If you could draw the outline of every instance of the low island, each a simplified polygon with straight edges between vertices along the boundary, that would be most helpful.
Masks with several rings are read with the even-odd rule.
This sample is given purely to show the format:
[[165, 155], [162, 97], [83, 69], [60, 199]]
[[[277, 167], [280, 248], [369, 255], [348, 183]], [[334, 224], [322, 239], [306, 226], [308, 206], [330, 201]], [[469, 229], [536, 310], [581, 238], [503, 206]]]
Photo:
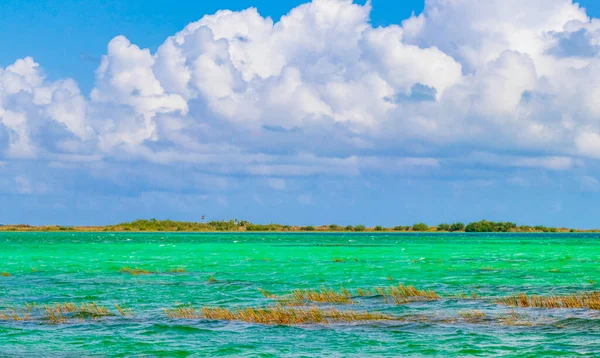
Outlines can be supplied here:
[[349, 232], [474, 232], [535, 233], [599, 232], [600, 230], [594, 229], [589, 230], [557, 227], [518, 225], [512, 222], [497, 222], [484, 220], [467, 224], [459, 222], [450, 224], [444, 223], [432, 226], [424, 223], [416, 223], [412, 225], [387, 227], [377, 225], [370, 227], [363, 225], [340, 225], [334, 224], [315, 226], [308, 226], [288, 225], [272, 223], [268, 224], [257, 224], [242, 220], [195, 222], [149, 219], [141, 219], [130, 222], [103, 226], [77, 226], [47, 225], [39, 226], [24, 224], [9, 224], [0, 226], [0, 231], [11, 232], [25, 231], [30, 232], [39, 231], [43, 232], [64, 231], [89, 232], [218, 232]]

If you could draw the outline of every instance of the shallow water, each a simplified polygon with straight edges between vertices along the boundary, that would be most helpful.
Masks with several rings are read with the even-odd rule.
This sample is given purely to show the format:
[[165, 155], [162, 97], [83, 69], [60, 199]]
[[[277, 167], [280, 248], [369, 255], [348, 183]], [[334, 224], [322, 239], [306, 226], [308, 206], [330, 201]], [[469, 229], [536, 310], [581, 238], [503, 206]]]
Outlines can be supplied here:
[[[362, 356], [369, 354], [380, 356], [481, 356], [600, 355], [600, 311], [581, 309], [513, 309], [496, 303], [494, 298], [522, 292], [555, 295], [600, 290], [600, 235], [592, 234], [361, 234], [286, 234], [46, 233], [1, 233], [0, 238], [0, 270], [12, 276], [0, 276], [0, 309], [22, 306], [27, 303], [49, 304], [57, 302], [95, 302], [110, 308], [117, 304], [130, 308], [134, 314], [124, 317], [117, 315], [97, 320], [75, 321], [54, 325], [38, 320], [22, 322], [0, 320], [0, 356], [28, 356], [32, 354], [82, 356], [106, 355], [117, 356], [257, 356]], [[358, 288], [386, 287], [400, 283], [433, 290], [446, 298], [432, 302], [418, 302], [402, 305], [386, 304], [381, 297], [358, 297], [350, 309], [375, 311], [410, 317], [425, 317], [419, 320], [366, 322], [347, 324], [289, 326], [268, 326], [241, 322], [169, 319], [162, 309], [189, 302], [196, 307], [209, 306], [229, 307], [264, 306], [274, 303], [259, 292], [259, 288], [282, 295], [296, 289], [328, 287], [353, 291]], [[460, 312], [480, 310], [488, 317], [501, 317], [516, 312], [532, 324], [527, 326], [501, 324], [498, 320], [470, 323], [457, 318]], [[119, 272], [124, 266], [162, 273], [136, 276]], [[472, 292], [479, 296], [477, 300], [446, 297]], [[185, 269], [184, 273], [167, 272], [177, 268]]]

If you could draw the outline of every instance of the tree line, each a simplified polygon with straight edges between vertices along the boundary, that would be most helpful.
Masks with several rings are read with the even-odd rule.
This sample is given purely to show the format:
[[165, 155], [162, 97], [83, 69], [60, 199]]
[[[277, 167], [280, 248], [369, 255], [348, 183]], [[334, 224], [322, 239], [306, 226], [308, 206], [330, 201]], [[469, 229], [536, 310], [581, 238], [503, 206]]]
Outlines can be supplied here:
[[459, 222], [453, 223], [442, 223], [435, 225], [429, 225], [425, 223], [416, 223], [412, 225], [387, 227], [379, 225], [370, 227], [363, 225], [339, 225], [335, 224], [316, 226], [304, 226], [286, 225], [274, 223], [266, 224], [257, 224], [242, 220], [233, 220], [205, 221], [196, 222], [148, 219], [140, 219], [135, 221], [106, 226], [60, 226], [56, 225], [40, 226], [33, 226], [24, 224], [14, 225], [0, 225], [0, 231], [113, 231], [156, 232], [160, 231], [169, 232], [263, 232], [312, 232], [316, 231], [325, 232], [465, 232], [469, 233], [494, 232], [600, 232], [600, 230], [579, 230], [541, 226], [534, 226], [518, 225], [512, 222], [496, 222], [484, 220], [467, 224]]
[[319, 231], [348, 232], [360, 232], [369, 231], [382, 232], [386, 231], [405, 232], [505, 232], [547, 232], [570, 231], [565, 229], [551, 228], [543, 226], [519, 226], [512, 222], [496, 222], [484, 220], [467, 224], [459, 222], [451, 223], [443, 223], [431, 226], [425, 223], [416, 223], [412, 225], [388, 227], [380, 226], [368, 227], [364, 225], [348, 225], [344, 226], [335, 224], [316, 226], [297, 226], [272, 223], [268, 224], [257, 224], [242, 220], [228, 220], [201, 222], [188, 222], [150, 219], [150, 220], [141, 219], [132, 222], [128, 222], [104, 227], [105, 231], [251, 231], [302, 231], [306, 232]]

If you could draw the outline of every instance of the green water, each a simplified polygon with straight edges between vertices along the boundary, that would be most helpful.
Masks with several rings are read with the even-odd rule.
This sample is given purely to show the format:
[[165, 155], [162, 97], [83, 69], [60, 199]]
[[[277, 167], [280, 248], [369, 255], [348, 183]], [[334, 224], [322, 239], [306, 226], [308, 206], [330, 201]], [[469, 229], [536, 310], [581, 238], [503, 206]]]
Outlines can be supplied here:
[[[116, 315], [99, 320], [76, 321], [55, 325], [39, 321], [0, 321], [0, 356], [145, 356], [365, 356], [483, 356], [600, 355], [600, 311], [580, 309], [515, 309], [533, 322], [533, 326], [512, 326], [493, 321], [485, 324], [446, 319], [466, 310], [480, 310], [490, 317], [509, 314], [513, 309], [495, 303], [494, 297], [517, 293], [560, 294], [600, 290], [600, 236], [579, 234], [505, 234], [499, 235], [435, 234], [280, 234], [52, 233], [1, 233], [0, 238], [0, 270], [12, 275], [0, 278], [0, 309], [32, 303], [45, 304], [57, 302], [96, 302], [110, 308], [120, 304], [133, 310], [133, 316]], [[407, 316], [419, 314], [430, 318], [419, 321], [395, 321], [295, 326], [266, 326], [241, 322], [168, 319], [162, 309], [189, 302], [197, 307], [207, 306], [238, 307], [270, 305], [273, 301], [263, 297], [258, 288], [284, 295], [293, 289], [326, 287], [353, 289], [396, 285], [400, 283], [431, 289], [445, 296], [475, 292], [481, 300], [446, 298], [432, 302], [419, 302], [403, 305], [386, 304], [381, 297], [359, 297], [351, 308]], [[120, 273], [122, 267], [135, 267], [164, 273], [140, 276]], [[186, 273], [168, 273], [173, 268], [184, 268]], [[211, 274], [217, 281], [208, 282]]]

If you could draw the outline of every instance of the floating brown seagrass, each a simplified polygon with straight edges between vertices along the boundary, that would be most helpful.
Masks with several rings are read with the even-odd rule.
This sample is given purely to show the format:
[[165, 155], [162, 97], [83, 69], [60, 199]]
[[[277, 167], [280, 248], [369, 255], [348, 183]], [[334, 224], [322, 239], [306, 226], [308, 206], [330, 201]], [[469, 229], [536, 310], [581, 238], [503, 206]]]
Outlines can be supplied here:
[[595, 310], [600, 310], [600, 292], [590, 292], [559, 296], [542, 296], [521, 294], [502, 298], [497, 302], [508, 306], [521, 307], [544, 308], [585, 308]]
[[304, 308], [296, 308], [277, 305], [277, 306], [266, 308], [243, 308], [235, 309], [204, 307], [198, 310], [191, 306], [183, 306], [165, 310], [166, 315], [170, 318], [183, 319], [203, 319], [218, 320], [241, 321], [253, 323], [272, 325], [322, 324], [329, 324], [343, 322], [351, 322], [385, 320], [392, 320], [397, 319], [396, 317], [376, 312], [341, 311], [335, 308], [320, 308], [316, 307]]
[[311, 289], [303, 290], [293, 290], [290, 294], [281, 296], [275, 295], [268, 291], [260, 289], [258, 290], [267, 298], [275, 299], [284, 304], [293, 305], [299, 305], [308, 302], [324, 303], [347, 304], [355, 303], [352, 297], [358, 297], [381, 296], [387, 304], [391, 299], [395, 304], [403, 304], [418, 301], [430, 301], [437, 300], [441, 297], [437, 293], [431, 290], [422, 290], [418, 289], [413, 286], [407, 286], [401, 285], [382, 288], [367, 289], [357, 288], [354, 294], [343, 288], [338, 291], [326, 287], [322, 287], [318, 290]]
[[[8, 308], [0, 311], [0, 321], [24, 321], [37, 320], [44, 323], [53, 324], [60, 324], [75, 321], [95, 320], [110, 316], [117, 316], [105, 306], [93, 302], [89, 303], [80, 303], [66, 302], [64, 303], [58, 303], [41, 305], [35, 304], [26, 304], [25, 307], [19, 309], [15, 308]], [[131, 311], [117, 304], [116, 303], [115, 307], [121, 316], [131, 315]]]

